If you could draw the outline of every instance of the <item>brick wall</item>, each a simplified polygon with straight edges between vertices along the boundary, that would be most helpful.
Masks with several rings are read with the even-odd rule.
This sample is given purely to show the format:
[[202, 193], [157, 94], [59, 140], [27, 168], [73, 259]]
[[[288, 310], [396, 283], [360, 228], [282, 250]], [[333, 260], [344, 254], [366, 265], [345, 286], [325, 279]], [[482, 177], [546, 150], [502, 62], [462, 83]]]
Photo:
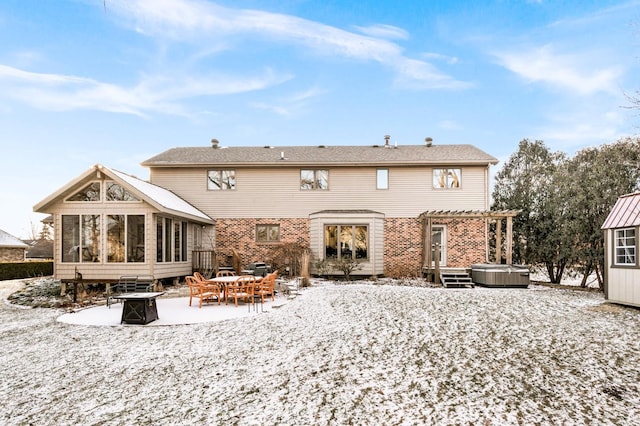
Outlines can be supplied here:
[[[239, 253], [243, 266], [254, 261], [270, 261], [271, 253], [275, 245], [286, 243], [294, 243], [309, 247], [309, 242], [310, 231], [310, 219], [276, 219], [216, 219], [216, 251], [223, 256], [231, 256], [233, 248]], [[256, 243], [256, 228], [257, 224], [280, 224], [280, 241], [276, 243]]]
[[0, 249], [0, 262], [20, 262], [25, 260], [25, 248], [10, 248], [4, 247]]
[[[310, 219], [297, 219], [217, 219], [216, 224], [216, 250], [223, 257], [232, 255], [232, 249], [236, 250], [241, 257], [243, 265], [253, 261], [270, 261], [270, 257], [275, 244], [269, 243], [256, 243], [255, 238], [255, 228], [257, 224], [280, 224], [280, 243], [295, 243], [309, 247], [310, 227]], [[419, 218], [386, 218], [384, 225], [384, 275], [391, 277], [421, 276], [422, 266], [423, 224]], [[468, 268], [474, 263], [484, 263], [486, 246], [485, 241], [485, 228], [483, 219], [452, 219], [435, 220], [432, 225], [447, 225], [447, 266]]]
[[386, 218], [384, 224], [384, 275], [390, 277], [399, 277], [420, 276], [422, 263], [422, 249], [423, 231], [421, 221], [416, 218]]
[[[397, 277], [421, 276], [423, 258], [423, 224], [419, 219], [403, 218], [386, 218], [385, 223], [384, 276]], [[483, 219], [457, 219], [453, 218], [434, 221], [432, 225], [447, 225], [447, 267], [467, 268], [476, 263], [484, 263], [486, 251], [485, 234], [485, 225]]]
[[480, 218], [472, 219], [457, 219], [453, 218], [434, 221], [433, 225], [447, 225], [447, 267], [467, 268], [476, 263], [484, 263], [486, 254], [485, 229], [485, 224], [484, 219]]

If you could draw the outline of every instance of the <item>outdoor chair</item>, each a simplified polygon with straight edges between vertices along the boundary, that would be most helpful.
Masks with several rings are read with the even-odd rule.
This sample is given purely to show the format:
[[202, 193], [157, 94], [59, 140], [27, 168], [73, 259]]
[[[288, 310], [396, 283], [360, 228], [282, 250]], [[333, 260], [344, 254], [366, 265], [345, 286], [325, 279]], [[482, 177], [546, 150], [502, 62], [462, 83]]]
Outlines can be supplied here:
[[189, 292], [190, 296], [189, 301], [189, 306], [192, 306], [192, 302], [194, 298], [199, 300], [199, 307], [202, 308], [202, 303], [211, 303], [217, 301], [220, 305], [223, 293], [219, 285], [214, 283], [210, 283], [199, 281], [193, 276], [187, 276], [185, 279], [189, 288]]
[[196, 271], [196, 272], [193, 273], [193, 276], [197, 279], [195, 280], [200, 281], [203, 282], [208, 280], [201, 274], [201, 273]]
[[261, 279], [256, 281], [256, 285], [254, 294], [257, 296], [260, 296], [261, 303], [264, 303], [265, 297], [271, 297], [274, 302], [275, 300], [275, 281], [277, 277], [277, 271], [268, 274]]
[[236, 274], [234, 271], [226, 270], [219, 270], [216, 275], [217, 277], [226, 276], [236, 276]]
[[254, 276], [243, 275], [238, 277], [234, 282], [226, 286], [226, 294], [225, 303], [228, 305], [229, 299], [233, 299], [235, 306], [238, 307], [238, 300], [242, 300], [249, 305], [249, 309], [254, 296], [254, 290], [256, 283]]

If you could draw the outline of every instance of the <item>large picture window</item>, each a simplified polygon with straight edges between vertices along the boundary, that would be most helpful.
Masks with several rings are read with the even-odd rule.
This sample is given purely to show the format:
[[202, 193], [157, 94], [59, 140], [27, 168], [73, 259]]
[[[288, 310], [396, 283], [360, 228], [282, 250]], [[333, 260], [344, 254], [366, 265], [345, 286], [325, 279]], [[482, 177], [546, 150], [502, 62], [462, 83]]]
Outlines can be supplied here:
[[209, 170], [207, 174], [207, 190], [235, 190], [235, 185], [236, 175], [235, 170]]
[[107, 215], [107, 262], [114, 263], [119, 263], [124, 262], [125, 258], [125, 215]]
[[459, 188], [461, 185], [461, 169], [457, 168], [453, 168], [447, 169], [444, 168], [440, 169], [433, 169], [433, 187], [438, 189], [453, 188]]
[[329, 170], [316, 170], [302, 169], [300, 172], [300, 190], [327, 190], [329, 187], [328, 179], [329, 179]]
[[[102, 215], [62, 215], [62, 262], [68, 262], [95, 263], [104, 261], [101, 255], [103, 246]], [[133, 262], [144, 262], [145, 256], [145, 238], [144, 215], [105, 215], [105, 244], [106, 262], [112, 263]]]
[[325, 258], [329, 260], [349, 259], [358, 261], [368, 259], [368, 227], [365, 225], [325, 225]]
[[100, 215], [62, 215], [62, 262], [80, 262], [93, 263], [101, 261], [101, 219]]
[[615, 259], [614, 263], [617, 265], [635, 266], [637, 262], [637, 251], [636, 228], [627, 228], [625, 229], [619, 229], [615, 230], [615, 240], [614, 244], [615, 250]]
[[145, 261], [145, 215], [126, 215], [127, 223], [127, 262], [134, 263]]

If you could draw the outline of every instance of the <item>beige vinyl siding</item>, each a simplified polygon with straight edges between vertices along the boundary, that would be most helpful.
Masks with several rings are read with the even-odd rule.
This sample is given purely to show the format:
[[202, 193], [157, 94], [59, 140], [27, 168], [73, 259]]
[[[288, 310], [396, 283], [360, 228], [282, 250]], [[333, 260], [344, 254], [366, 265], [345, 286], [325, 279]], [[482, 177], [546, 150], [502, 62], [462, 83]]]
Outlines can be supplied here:
[[[328, 213], [316, 213], [311, 216], [310, 235], [310, 246], [314, 259], [324, 259], [325, 246], [324, 245], [324, 230], [326, 225], [366, 225], [368, 228], [368, 260], [361, 262], [361, 268], [357, 272], [358, 275], [382, 275], [384, 268], [384, 215], [379, 213], [367, 212], [330, 212]], [[335, 274], [338, 271], [331, 271]]]
[[[456, 189], [434, 189], [432, 185], [433, 167], [389, 167], [389, 190], [376, 190], [376, 167], [351, 167], [329, 168], [329, 190], [300, 190], [300, 168], [236, 168], [236, 190], [208, 191], [206, 179], [207, 168], [160, 168], [151, 170], [151, 181], [174, 192], [212, 217], [226, 218], [273, 217], [306, 217], [313, 212], [329, 209], [367, 209], [381, 212], [390, 217], [415, 217], [426, 210], [483, 210], [488, 208], [487, 167], [462, 167], [461, 187]], [[316, 169], [325, 169], [319, 165]]]
[[[153, 275], [156, 279], [186, 275], [192, 273], [191, 256], [191, 245], [187, 251], [187, 260], [182, 262], [156, 263], [155, 255], [156, 231], [155, 209], [146, 203], [142, 202], [67, 202], [59, 201], [51, 209], [54, 215], [54, 229], [62, 230], [61, 215], [77, 215], [98, 214], [104, 217], [110, 214], [145, 215], [145, 242], [146, 246], [145, 263], [109, 263], [104, 260], [105, 251], [104, 242], [101, 248], [102, 262], [95, 263], [83, 262], [73, 263], [61, 261], [62, 253], [61, 232], [56, 232], [54, 242], [54, 272], [56, 279], [67, 280], [74, 279], [76, 271], [81, 273], [85, 280], [103, 279], [108, 280], [115, 280], [124, 275]], [[173, 220], [183, 220], [178, 217]], [[107, 232], [103, 227], [102, 232]]]

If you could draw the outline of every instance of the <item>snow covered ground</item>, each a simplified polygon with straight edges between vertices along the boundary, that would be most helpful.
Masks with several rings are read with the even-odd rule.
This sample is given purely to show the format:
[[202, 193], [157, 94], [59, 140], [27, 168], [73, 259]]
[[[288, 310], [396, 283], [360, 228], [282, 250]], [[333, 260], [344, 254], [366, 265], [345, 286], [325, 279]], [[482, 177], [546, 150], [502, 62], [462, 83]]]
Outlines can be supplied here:
[[365, 283], [338, 285], [327, 283], [304, 290], [302, 296], [266, 313], [239, 318], [188, 325], [148, 326], [93, 326], [57, 322], [63, 311], [51, 309], [22, 309], [4, 304], [0, 306], [0, 361], [4, 368], [0, 375], [0, 425], [192, 425], [213, 424], [262, 425], [461, 425], [637, 424], [640, 417], [640, 310], [605, 304], [602, 294], [532, 286], [528, 289], [439, 289]]

